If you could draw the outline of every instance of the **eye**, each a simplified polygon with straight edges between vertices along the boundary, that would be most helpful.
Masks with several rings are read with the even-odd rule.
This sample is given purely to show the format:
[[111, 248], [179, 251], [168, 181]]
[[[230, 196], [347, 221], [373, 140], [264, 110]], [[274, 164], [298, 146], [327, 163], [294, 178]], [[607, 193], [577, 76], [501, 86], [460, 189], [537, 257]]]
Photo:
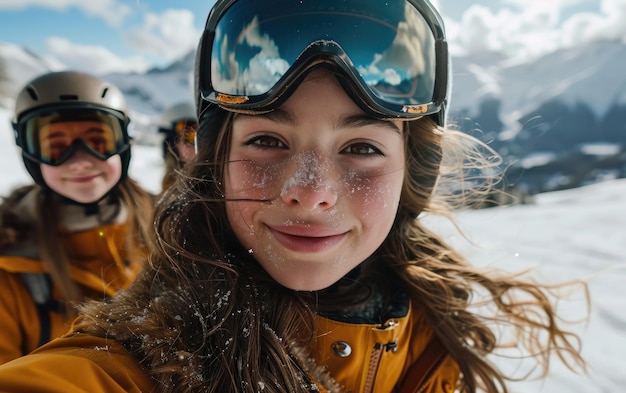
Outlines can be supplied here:
[[370, 144], [362, 142], [363, 143], [356, 143], [349, 146], [341, 152], [347, 154], [360, 155], [383, 155], [381, 151], [377, 148]]
[[49, 144], [49, 149], [51, 152], [55, 152], [60, 156], [64, 150], [65, 151], [68, 147], [70, 145], [63, 140], [56, 140]]
[[58, 143], [56, 144], [51, 144], [49, 148], [49, 155], [51, 159], [55, 159], [55, 160], [61, 157], [68, 147], [67, 144], [62, 143]]
[[107, 140], [104, 138], [100, 136], [92, 136], [84, 140], [86, 143], [99, 153], [104, 154], [106, 150], [107, 144]]
[[286, 148], [286, 145], [281, 141], [278, 138], [266, 135], [262, 135], [260, 136], [256, 136], [250, 139], [246, 143], [246, 145], [253, 146], [262, 149], [279, 149]]

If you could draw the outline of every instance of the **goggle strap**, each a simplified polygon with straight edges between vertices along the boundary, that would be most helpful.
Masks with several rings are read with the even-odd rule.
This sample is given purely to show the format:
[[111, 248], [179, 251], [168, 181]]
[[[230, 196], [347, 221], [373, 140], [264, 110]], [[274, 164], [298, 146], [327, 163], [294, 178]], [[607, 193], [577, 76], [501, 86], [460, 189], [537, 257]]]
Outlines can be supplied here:
[[[448, 92], [448, 73], [449, 71], [447, 67], [436, 67], [441, 71], [436, 75], [433, 96], [433, 102], [436, 104], [440, 104], [446, 99]], [[437, 40], [435, 41], [436, 55], [436, 61], [437, 65], [442, 64], [448, 64], [449, 60], [447, 41]]]

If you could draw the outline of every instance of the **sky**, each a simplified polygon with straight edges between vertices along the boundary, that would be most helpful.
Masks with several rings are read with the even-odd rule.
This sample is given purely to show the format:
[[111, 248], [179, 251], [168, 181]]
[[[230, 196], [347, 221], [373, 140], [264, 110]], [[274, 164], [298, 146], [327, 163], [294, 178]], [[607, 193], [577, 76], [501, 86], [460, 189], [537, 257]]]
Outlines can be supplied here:
[[[23, 46], [47, 59], [59, 69], [70, 68], [101, 74], [113, 72], [143, 72], [153, 67], [164, 67], [195, 48], [214, 0], [100, 0], [96, 1], [76, 0], [0, 0], [0, 40]], [[469, 52], [492, 51], [500, 53], [513, 61], [528, 61], [548, 52], [602, 38], [626, 40], [626, 0], [437, 0], [432, 1], [443, 15], [452, 53], [459, 56]]]
[[[569, 190], [536, 195], [534, 204], [469, 211], [460, 211], [455, 214], [459, 226], [464, 232], [464, 238], [450, 222], [433, 217], [424, 216], [425, 223], [478, 266], [512, 272], [530, 269], [532, 277], [545, 283], [555, 283], [568, 280], [581, 280], [587, 282], [591, 299], [590, 309], [586, 304], [581, 287], [575, 287], [558, 309], [565, 320], [584, 322], [570, 326], [582, 339], [582, 353], [588, 362], [588, 375], [572, 374], [555, 359], [549, 375], [546, 380], [527, 380], [510, 384], [510, 393], [593, 393], [622, 392], [626, 383], [626, 333], [626, 285], [626, 261], [624, 250], [626, 242], [626, 179], [618, 179]], [[24, 167], [10, 130], [8, 110], [0, 108], [0, 154], [3, 164], [0, 168], [0, 196], [6, 196], [13, 188], [33, 182]], [[160, 146], [133, 145], [129, 175], [150, 191], [159, 192], [163, 169]], [[503, 369], [518, 377], [530, 365], [495, 356], [491, 359]], [[583, 321], [588, 310], [590, 319]]]

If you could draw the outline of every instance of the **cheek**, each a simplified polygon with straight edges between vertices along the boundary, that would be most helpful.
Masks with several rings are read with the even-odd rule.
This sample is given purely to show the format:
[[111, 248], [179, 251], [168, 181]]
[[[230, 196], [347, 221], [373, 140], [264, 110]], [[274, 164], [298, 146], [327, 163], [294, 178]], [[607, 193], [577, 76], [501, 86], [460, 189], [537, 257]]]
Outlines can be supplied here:
[[121, 177], [122, 173], [122, 164], [120, 155], [114, 155], [105, 161], [103, 166], [104, 166], [103, 170], [107, 173], [109, 181], [113, 183], [117, 183]]
[[56, 188], [61, 185], [61, 172], [59, 167], [49, 166], [50, 165], [41, 164], [40, 167], [43, 179], [48, 186], [49, 187], [58, 192]]
[[246, 207], [247, 203], [243, 202], [226, 202], [226, 211], [228, 219], [232, 226], [235, 233], [239, 236], [242, 229], [247, 227], [245, 223], [247, 220], [246, 218], [251, 215]]
[[235, 161], [228, 163], [225, 173], [225, 184], [226, 210], [229, 221], [236, 236], [244, 247], [255, 248], [255, 236], [254, 217], [257, 212], [263, 208], [265, 204], [260, 201], [268, 201], [274, 199], [278, 194], [280, 189], [278, 185], [284, 171], [283, 166], [279, 165], [261, 164], [249, 161]]
[[373, 174], [361, 174], [354, 172], [347, 175], [341, 182], [344, 188], [344, 192], [348, 200], [367, 215], [379, 216], [382, 211], [396, 210], [399, 204], [403, 176], [402, 171], [395, 172], [377, 175]]
[[183, 142], [179, 142], [177, 145], [177, 149], [179, 156], [179, 157], [182, 161], [187, 162], [191, 161], [195, 155], [195, 148]]
[[232, 199], [244, 199], [267, 200], [275, 198], [280, 192], [280, 185], [285, 173], [285, 164], [270, 164], [258, 163], [250, 161], [235, 161], [229, 163], [226, 169], [226, 197]]

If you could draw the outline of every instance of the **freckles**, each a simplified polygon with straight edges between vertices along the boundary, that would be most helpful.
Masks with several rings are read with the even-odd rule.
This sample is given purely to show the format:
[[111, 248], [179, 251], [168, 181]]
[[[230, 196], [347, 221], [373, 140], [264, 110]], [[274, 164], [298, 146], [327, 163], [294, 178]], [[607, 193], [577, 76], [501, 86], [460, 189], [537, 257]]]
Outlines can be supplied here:
[[271, 199], [277, 194], [275, 183], [280, 177], [283, 170], [280, 165], [274, 164], [260, 164], [252, 162], [234, 162], [229, 164], [231, 173], [237, 174], [231, 176], [231, 189], [233, 193], [232, 197], [250, 199]]
[[396, 197], [393, 192], [392, 181], [390, 177], [385, 175], [366, 175], [360, 174], [355, 171], [350, 171], [343, 181], [346, 195], [350, 198], [368, 208], [385, 208], [397, 204]]

